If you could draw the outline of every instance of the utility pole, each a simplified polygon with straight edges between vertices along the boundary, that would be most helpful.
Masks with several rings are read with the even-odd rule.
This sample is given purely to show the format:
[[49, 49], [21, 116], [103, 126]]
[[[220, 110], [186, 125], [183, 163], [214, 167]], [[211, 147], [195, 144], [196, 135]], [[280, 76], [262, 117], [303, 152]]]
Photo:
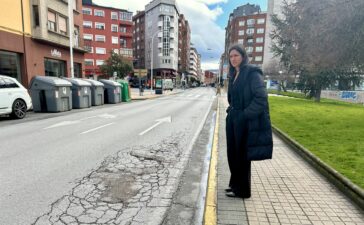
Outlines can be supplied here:
[[74, 28], [73, 21], [73, 7], [72, 9], [73, 4], [72, 4], [74, 0], [68, 0], [68, 12], [69, 16], [68, 21], [69, 32], [69, 36], [70, 54], [70, 66], [71, 78], [74, 78], [74, 71], [73, 54], [73, 32]]

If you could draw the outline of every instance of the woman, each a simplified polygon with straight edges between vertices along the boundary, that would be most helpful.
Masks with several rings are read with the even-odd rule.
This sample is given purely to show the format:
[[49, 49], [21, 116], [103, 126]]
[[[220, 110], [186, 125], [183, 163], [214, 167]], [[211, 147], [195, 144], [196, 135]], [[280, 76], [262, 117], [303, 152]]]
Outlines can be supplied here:
[[231, 174], [229, 185], [226, 195], [230, 197], [250, 198], [251, 194], [251, 160], [260, 160], [272, 158], [272, 151], [273, 147], [268, 105], [267, 94], [262, 77], [262, 71], [258, 68], [248, 64], [248, 58], [246, 52], [242, 47], [236, 45], [229, 48], [229, 65], [230, 63], [229, 75], [228, 98], [229, 106], [227, 110], [226, 126], [227, 146], [227, 152], [228, 162]]

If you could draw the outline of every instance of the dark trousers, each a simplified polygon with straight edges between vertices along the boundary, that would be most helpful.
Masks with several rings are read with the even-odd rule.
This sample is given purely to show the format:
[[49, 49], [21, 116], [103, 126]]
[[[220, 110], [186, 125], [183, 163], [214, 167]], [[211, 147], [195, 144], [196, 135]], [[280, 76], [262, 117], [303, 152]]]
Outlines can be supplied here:
[[231, 174], [229, 185], [233, 190], [235, 194], [245, 197], [250, 197], [251, 193], [251, 161], [246, 160], [247, 144], [247, 133], [248, 131], [246, 127], [242, 117], [239, 115], [239, 111], [231, 110], [226, 119], [226, 127], [227, 149], [227, 154], [228, 162]]

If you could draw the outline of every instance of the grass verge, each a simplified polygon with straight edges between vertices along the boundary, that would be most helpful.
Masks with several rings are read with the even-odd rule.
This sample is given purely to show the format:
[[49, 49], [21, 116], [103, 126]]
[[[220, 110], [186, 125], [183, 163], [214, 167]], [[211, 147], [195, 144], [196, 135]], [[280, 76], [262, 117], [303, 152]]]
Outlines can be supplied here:
[[364, 189], [364, 106], [336, 101], [324, 101], [317, 103], [311, 100], [271, 96], [269, 98], [272, 123], [297, 141], [326, 163], [360, 187]]

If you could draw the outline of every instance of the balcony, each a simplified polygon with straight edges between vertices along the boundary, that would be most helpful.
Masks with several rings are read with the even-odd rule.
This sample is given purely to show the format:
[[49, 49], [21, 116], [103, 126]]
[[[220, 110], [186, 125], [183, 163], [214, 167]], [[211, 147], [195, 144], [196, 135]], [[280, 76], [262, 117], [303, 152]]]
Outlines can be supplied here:
[[163, 21], [158, 21], [158, 22], [157, 26], [160, 27], [164, 26], [163, 25]]
[[162, 32], [158, 32], [158, 36], [157, 34], [158, 38], [162, 38], [163, 37], [163, 33]]
[[174, 33], [170, 33], [170, 38], [175, 38], [175, 34]]
[[158, 43], [158, 48], [163, 48], [163, 43]]

